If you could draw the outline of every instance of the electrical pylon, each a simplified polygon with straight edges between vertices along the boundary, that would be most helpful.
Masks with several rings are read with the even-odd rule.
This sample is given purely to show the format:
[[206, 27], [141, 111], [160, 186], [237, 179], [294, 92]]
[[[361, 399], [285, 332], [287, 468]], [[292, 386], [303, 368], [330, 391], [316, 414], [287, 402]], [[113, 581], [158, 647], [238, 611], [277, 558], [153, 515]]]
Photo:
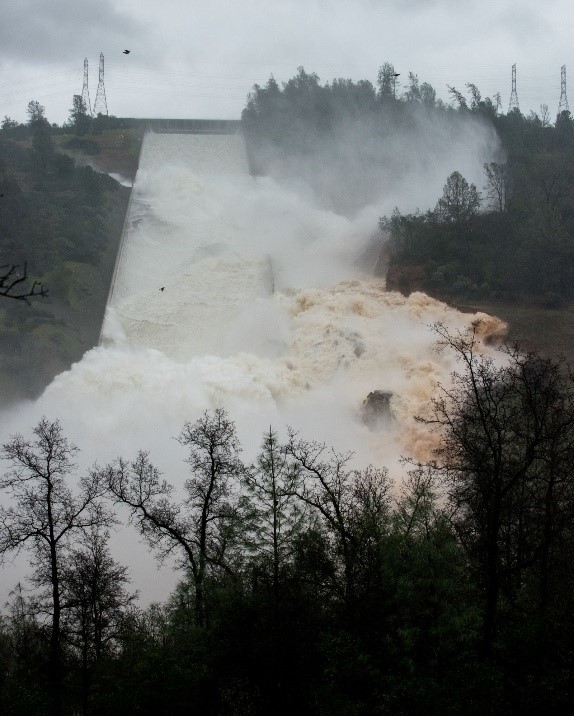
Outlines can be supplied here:
[[519, 109], [518, 97], [516, 87], [516, 64], [512, 64], [512, 82], [511, 95], [509, 105], [509, 112], [514, 109]]
[[84, 108], [87, 114], [91, 116], [92, 114], [89, 92], [88, 85], [88, 59], [86, 58], [84, 59], [83, 82], [82, 95], [81, 95]]
[[108, 112], [104, 81], [104, 57], [103, 53], [100, 53], [99, 68], [99, 79], [93, 111], [94, 116], [96, 117], [100, 114], [108, 116]]
[[566, 89], [566, 65], [561, 66], [561, 92], [559, 104], [558, 109], [558, 115], [563, 111], [569, 111]]

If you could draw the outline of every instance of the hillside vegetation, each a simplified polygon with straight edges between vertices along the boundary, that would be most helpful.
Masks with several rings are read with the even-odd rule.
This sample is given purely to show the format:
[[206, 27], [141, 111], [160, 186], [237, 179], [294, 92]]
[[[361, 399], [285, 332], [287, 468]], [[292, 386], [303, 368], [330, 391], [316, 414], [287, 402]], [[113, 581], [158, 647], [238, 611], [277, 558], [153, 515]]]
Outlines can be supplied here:
[[40, 111], [38, 116], [32, 116], [29, 125], [12, 126], [5, 120], [0, 136], [0, 264], [12, 266], [47, 287], [47, 297], [24, 301], [4, 299], [0, 306], [0, 385], [2, 402], [37, 396], [56, 374], [66, 369], [97, 343], [130, 192], [104, 173], [97, 172], [85, 163], [88, 158], [97, 166], [129, 175], [137, 164], [138, 147], [127, 143], [122, 130], [91, 137], [67, 136], [49, 125]]
[[[463, 122], [477, 132], [482, 125], [494, 129], [501, 143], [498, 159], [484, 165], [483, 186], [474, 186], [457, 170], [444, 178], [443, 196], [437, 196], [434, 208], [404, 214], [399, 205], [390, 216], [380, 217], [381, 272], [386, 275], [388, 288], [406, 293], [419, 289], [453, 304], [490, 310], [510, 322], [510, 339], [519, 339], [531, 347], [574, 357], [574, 341], [570, 331], [547, 329], [546, 325], [562, 328], [560, 316], [569, 322], [574, 291], [574, 125], [570, 112], [561, 112], [552, 123], [546, 106], [538, 114], [522, 115], [518, 108], [503, 114], [497, 106], [497, 98], [482, 98], [478, 87], [469, 83], [466, 95], [451, 87], [453, 106], [437, 100], [434, 89], [411, 72], [406, 90], [397, 90], [394, 67], [386, 62], [380, 69], [377, 89], [369, 82], [338, 79], [322, 86], [317, 75], [300, 71], [281, 87], [272, 77], [265, 86], [255, 86], [242, 116], [253, 169], [264, 174], [280, 165], [283, 171], [297, 161], [308, 167], [315, 156], [320, 166], [328, 156], [341, 185], [359, 186], [361, 198], [369, 198], [369, 179], [376, 163], [391, 162], [390, 175], [395, 178], [402, 168], [392, 166], [395, 154], [385, 154], [405, 136], [415, 138], [417, 127], [441, 127], [454, 137]], [[338, 144], [339, 138], [350, 133], [367, 139], [359, 163], [348, 160]], [[309, 174], [305, 178], [320, 195], [319, 179]]]

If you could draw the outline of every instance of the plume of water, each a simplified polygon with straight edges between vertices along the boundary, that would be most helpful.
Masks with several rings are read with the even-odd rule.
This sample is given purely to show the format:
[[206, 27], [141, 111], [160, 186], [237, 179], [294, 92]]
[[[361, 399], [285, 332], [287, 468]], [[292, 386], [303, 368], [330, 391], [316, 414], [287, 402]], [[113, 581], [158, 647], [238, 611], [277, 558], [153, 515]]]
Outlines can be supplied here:
[[[145, 139], [115, 279], [102, 332], [102, 343], [54, 380], [39, 400], [0, 417], [1, 435], [30, 428], [41, 415], [60, 419], [68, 436], [82, 448], [84, 467], [146, 449], [169, 481], [182, 485], [186, 475], [183, 450], [173, 439], [185, 421], [193, 421], [205, 410], [223, 405], [236, 422], [247, 460], [252, 458], [269, 424], [282, 431], [290, 424], [305, 438], [325, 441], [339, 451], [355, 450], [358, 466], [371, 462], [386, 466], [400, 480], [399, 456], [428, 457], [433, 440], [413, 419], [427, 409], [437, 380], [446, 380], [453, 368], [448, 356], [437, 353], [430, 325], [439, 320], [455, 330], [465, 330], [478, 316], [461, 313], [419, 292], [407, 297], [385, 290], [384, 282], [365, 274], [358, 261], [371, 239], [377, 216], [389, 209], [383, 198], [348, 217], [320, 205], [306, 183], [250, 176], [241, 136], [148, 134]], [[363, 401], [373, 389], [391, 393], [392, 423], [377, 431], [362, 420]], [[158, 593], [155, 573], [131, 538], [123, 534], [142, 565], [136, 570], [137, 584], [156, 598], [173, 586], [173, 578], [163, 578], [164, 591]], [[482, 316], [485, 333], [498, 333], [503, 326], [496, 319]]]

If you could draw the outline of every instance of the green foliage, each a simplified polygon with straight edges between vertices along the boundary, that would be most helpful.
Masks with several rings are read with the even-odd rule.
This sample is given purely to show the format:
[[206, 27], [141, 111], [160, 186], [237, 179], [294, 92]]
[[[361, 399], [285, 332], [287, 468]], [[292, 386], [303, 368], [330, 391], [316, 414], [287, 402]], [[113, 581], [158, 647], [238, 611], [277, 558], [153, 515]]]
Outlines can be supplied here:
[[18, 126], [18, 122], [10, 118], [9, 116], [5, 115], [1, 125], [2, 132], [8, 132], [14, 129]]
[[45, 107], [37, 101], [29, 101], [27, 108], [28, 119], [29, 117], [28, 123], [31, 128], [35, 128], [41, 125], [49, 125], [49, 124], [45, 116]]
[[434, 211], [426, 214], [402, 215], [397, 209], [390, 218], [384, 216], [379, 223], [390, 239], [390, 264], [395, 267], [424, 266], [424, 284], [418, 288], [449, 298], [516, 298], [520, 296], [532, 296], [548, 307], [556, 306], [574, 297], [574, 178], [563, 155], [544, 151], [512, 164], [485, 164], [485, 191], [491, 205], [484, 211], [478, 212], [480, 201], [478, 191], [457, 172], [450, 176]]
[[435, 211], [442, 222], [455, 225], [464, 231], [475, 217], [480, 207], [480, 197], [474, 184], [469, 185], [465, 178], [456, 170], [448, 177], [443, 189], [443, 195], [438, 201]]
[[92, 139], [84, 139], [79, 137], [75, 137], [64, 142], [62, 146], [64, 148], [90, 156], [96, 156], [101, 152], [99, 145]]
[[[429, 466], [415, 466], [399, 495], [391, 494], [385, 470], [350, 470], [347, 456], [291, 435], [283, 446], [271, 428], [254, 466], [243, 468], [233, 424], [221, 413], [185, 427], [179, 439], [188, 449], [192, 472], [182, 504], [157, 476], [144, 453], [139, 465], [157, 514], [173, 532], [178, 528], [193, 557], [169, 603], [142, 610], [122, 608], [110, 645], [92, 663], [91, 710], [99, 714], [307, 714], [312, 715], [569, 713], [572, 709], [574, 605], [572, 464], [574, 460], [572, 379], [561, 364], [511, 352], [507, 370], [479, 360], [467, 343], [450, 338], [463, 360], [463, 373], [455, 377], [455, 388], [435, 401], [440, 448]], [[265, 87], [255, 87], [243, 117], [256, 168], [269, 168], [269, 143], [285, 157], [316, 153], [318, 144], [334, 146], [344, 123], [358, 118], [376, 132], [385, 132], [425, 111], [438, 116], [477, 114], [496, 124], [507, 158], [485, 166], [487, 210], [478, 211], [478, 191], [457, 172], [450, 176], [435, 211], [382, 218], [381, 227], [390, 234], [391, 268], [422, 266], [425, 285], [444, 296], [535, 295], [550, 307], [572, 297], [574, 206], [571, 169], [574, 147], [572, 118], [563, 112], [553, 128], [545, 118], [522, 116], [516, 109], [504, 116], [469, 83], [470, 100], [455, 91], [459, 112], [438, 104], [433, 89], [411, 74], [407, 93], [397, 96], [390, 64], [381, 68], [379, 94], [370, 83], [339, 79], [326, 86], [304, 70], [280, 88], [272, 77]], [[18, 260], [21, 243], [33, 248], [36, 270], [54, 292], [54, 304], [1, 307], [2, 371], [10, 379], [30, 352], [34, 370], [42, 370], [47, 354], [64, 362], [74, 349], [68, 317], [91, 303], [106, 250], [106, 216], [121, 204], [111, 183], [88, 169], [76, 170], [55, 154], [39, 171], [36, 154], [15, 144], [8, 135], [19, 129], [7, 122], [0, 138], [1, 178], [6, 210], [0, 216], [2, 249]], [[0, 624], [0, 713], [33, 714], [46, 712], [46, 639], [40, 623], [26, 615], [22, 598]], [[82, 672], [78, 639], [70, 639], [65, 656], [66, 705], [77, 706]], [[209, 471], [209, 435], [220, 463], [223, 474]], [[77, 578], [85, 564], [79, 556], [67, 566]], [[148, 525], [146, 536], [160, 547], [159, 532]], [[69, 581], [83, 594], [83, 579]], [[99, 128], [113, 118], [98, 117]]]
[[69, 122], [77, 136], [82, 136], [89, 132], [91, 124], [91, 118], [88, 113], [88, 109], [81, 95], [73, 95], [73, 104], [70, 113], [70, 118]]
[[[445, 484], [453, 525], [472, 566], [480, 603], [481, 639], [480, 652], [489, 661], [499, 663], [510, 682], [506, 695], [509, 711], [519, 713], [533, 703], [541, 704], [554, 688], [555, 709], [561, 710], [566, 700], [562, 668], [551, 657], [571, 640], [572, 569], [563, 562], [571, 541], [573, 481], [571, 463], [574, 447], [574, 387], [572, 377], [562, 362], [504, 347], [505, 359], [501, 367], [478, 353], [476, 326], [470, 335], [450, 335], [441, 324], [435, 328], [443, 341], [459, 358], [461, 370], [453, 375], [453, 388], [439, 391], [430, 423], [440, 434], [440, 447], [428, 467], [429, 474]], [[561, 635], [550, 625], [561, 623]]]
[[[396, 84], [398, 75], [395, 71], [393, 64], [389, 62], [385, 62], [380, 68], [378, 72], [377, 81], [379, 89], [379, 98], [382, 102], [386, 102], [396, 100]], [[418, 83], [416, 83], [411, 79], [411, 90], [416, 92], [415, 88]]]
[[257, 567], [262, 576], [267, 572], [275, 594], [279, 590], [281, 582], [288, 567], [292, 560], [295, 537], [304, 520], [305, 515], [295, 494], [298, 482], [298, 470], [291, 462], [284, 446], [280, 444], [276, 433], [270, 428], [263, 441], [260, 452], [254, 465], [243, 471], [242, 482], [244, 493], [241, 510], [245, 523], [243, 527], [245, 546], [257, 556]]
[[281, 85], [272, 77], [265, 86], [254, 86], [242, 115], [242, 125], [252, 172], [304, 180], [314, 191], [319, 201], [341, 213], [351, 214], [392, 188], [405, 160], [409, 162], [408, 151], [400, 157], [397, 148], [405, 145], [405, 134], [412, 130], [421, 143], [434, 141], [428, 135], [422, 136], [419, 129], [426, 125], [439, 142], [438, 127], [442, 137], [445, 123], [455, 133], [461, 130], [463, 122], [457, 114], [437, 101], [432, 87], [413, 78], [411, 88], [403, 95], [391, 65], [381, 67], [382, 91], [366, 80], [354, 81], [342, 77], [322, 85], [317, 75], [299, 68], [297, 75]]

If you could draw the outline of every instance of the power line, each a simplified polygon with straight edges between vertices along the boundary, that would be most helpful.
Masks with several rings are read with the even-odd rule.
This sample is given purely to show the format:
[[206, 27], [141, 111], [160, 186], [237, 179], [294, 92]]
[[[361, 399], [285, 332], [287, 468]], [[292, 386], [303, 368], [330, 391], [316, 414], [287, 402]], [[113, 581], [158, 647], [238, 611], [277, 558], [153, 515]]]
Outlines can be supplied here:
[[84, 58], [83, 82], [82, 93], [82, 101], [83, 107], [87, 114], [91, 115], [92, 113], [90, 99], [88, 85], [88, 59]]
[[516, 85], [516, 64], [512, 64], [512, 78], [511, 93], [509, 105], [509, 112], [514, 109], [518, 109], [519, 111], [519, 106]]
[[566, 65], [561, 66], [561, 92], [558, 109], [558, 114], [564, 111], [569, 111], [566, 89]]
[[99, 68], [99, 79], [93, 113], [96, 117], [100, 114], [108, 116], [108, 111], [104, 81], [104, 57], [103, 53], [100, 53]]
[[[114, 89], [114, 96], [121, 96], [122, 113], [138, 114], [141, 101], [148, 96], [161, 102], [173, 95], [178, 97], [179, 109], [186, 115], [186, 104], [202, 99], [205, 104], [213, 102], [216, 112], [221, 100], [237, 105], [237, 112], [241, 111], [247, 96], [254, 84], [264, 85], [272, 72], [278, 80], [285, 67], [292, 67], [292, 63], [240, 63], [236, 66], [226, 68], [223, 62], [199, 63], [189, 67], [182, 63], [175, 63], [164, 68], [161, 72], [149, 64], [130, 62], [128, 68], [125, 63], [108, 65], [107, 85]], [[26, 75], [8, 80], [0, 77], [0, 90], [4, 112], [17, 114], [30, 98], [58, 105], [58, 112], [64, 113], [68, 98], [77, 93], [77, 66], [63, 66], [56, 72]], [[495, 65], [469, 66], [466, 74], [466, 66], [444, 67], [448, 74], [442, 75], [443, 65], [427, 65], [419, 77], [437, 89], [437, 97], [445, 99], [445, 81], [456, 86], [471, 78], [485, 96], [490, 96], [497, 103], [496, 94], [505, 81], [503, 72]], [[539, 65], [521, 76], [521, 103], [529, 109], [536, 109], [542, 104], [550, 104], [548, 95], [556, 91], [556, 72], [548, 73]], [[340, 74], [336, 65], [320, 65], [323, 82], [328, 74]], [[350, 67], [345, 75], [353, 75], [355, 80], [363, 79], [369, 75]], [[107, 112], [106, 87], [99, 84], [101, 100], [106, 100], [101, 111]], [[141, 93], [141, 86], [147, 87], [144, 98]], [[97, 108], [92, 103], [92, 114]], [[132, 108], [126, 110], [126, 104]]]

